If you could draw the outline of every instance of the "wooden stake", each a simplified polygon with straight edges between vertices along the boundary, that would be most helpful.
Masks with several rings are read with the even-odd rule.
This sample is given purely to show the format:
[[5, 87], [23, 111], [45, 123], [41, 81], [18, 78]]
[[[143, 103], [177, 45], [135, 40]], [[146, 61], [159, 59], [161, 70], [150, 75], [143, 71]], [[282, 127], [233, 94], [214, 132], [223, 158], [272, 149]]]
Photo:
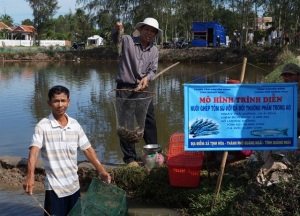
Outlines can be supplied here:
[[[224, 173], [225, 168], [228, 155], [228, 151], [224, 151], [222, 159], [220, 168], [220, 172], [218, 178], [215, 194], [211, 207], [211, 211], [212, 210], [215, 204], [217, 196], [219, 195], [219, 193], [221, 186], [222, 180]], [[243, 62], [241, 73], [240, 79], [240, 83], [243, 83], [244, 79], [245, 72], [247, 60], [248, 59], [244, 57]]]
[[222, 179], [223, 177], [226, 164], [227, 157], [228, 155], [228, 151], [224, 151], [222, 159], [220, 168], [220, 172], [218, 176], [218, 180], [217, 182], [215, 194], [211, 207], [212, 210], [215, 205], [216, 199], [219, 194], [219, 193], [221, 186]]
[[243, 83], [244, 79], [245, 71], [246, 70], [247, 58], [245, 57], [243, 58], [243, 62], [240, 78], [240, 83]]

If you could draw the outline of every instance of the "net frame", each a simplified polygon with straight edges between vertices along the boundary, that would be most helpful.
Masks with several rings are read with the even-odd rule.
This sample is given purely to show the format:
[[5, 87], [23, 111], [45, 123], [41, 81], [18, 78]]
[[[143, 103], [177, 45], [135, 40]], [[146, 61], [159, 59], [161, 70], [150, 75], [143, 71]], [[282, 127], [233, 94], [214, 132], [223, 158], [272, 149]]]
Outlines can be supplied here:
[[114, 216], [118, 215], [123, 216], [128, 215], [128, 210], [126, 196], [126, 191], [112, 184], [108, 184], [99, 179], [94, 177], [85, 195], [79, 198], [77, 202], [68, 215], [69, 216], [97, 216], [101, 215], [106, 216]]
[[155, 94], [154, 92], [146, 91], [135, 91], [131, 89], [115, 89], [109, 92], [109, 96], [114, 104], [114, 108], [116, 117], [117, 133], [120, 138], [124, 141], [130, 144], [130, 143], [134, 144], [139, 142], [143, 138], [146, 118], [146, 116], [149, 105], [153, 98]]

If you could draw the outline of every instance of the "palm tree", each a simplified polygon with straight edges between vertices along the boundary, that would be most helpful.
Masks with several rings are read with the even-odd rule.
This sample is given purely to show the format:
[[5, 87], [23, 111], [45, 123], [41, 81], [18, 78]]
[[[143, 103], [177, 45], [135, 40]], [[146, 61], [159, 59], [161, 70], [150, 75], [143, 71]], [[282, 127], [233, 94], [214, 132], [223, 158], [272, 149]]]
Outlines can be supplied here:
[[9, 27], [13, 26], [13, 21], [12, 17], [7, 14], [4, 14], [0, 16], [0, 22], [2, 22], [8, 26], [11, 26]]

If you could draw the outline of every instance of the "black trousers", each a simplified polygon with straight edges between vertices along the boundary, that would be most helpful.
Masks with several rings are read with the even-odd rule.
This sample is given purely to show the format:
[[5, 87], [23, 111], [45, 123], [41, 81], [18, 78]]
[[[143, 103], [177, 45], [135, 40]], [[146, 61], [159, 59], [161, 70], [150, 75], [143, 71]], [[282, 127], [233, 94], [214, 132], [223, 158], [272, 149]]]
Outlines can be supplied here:
[[[80, 190], [79, 190], [73, 194], [66, 197], [59, 198], [53, 190], [46, 190], [45, 193], [45, 198], [44, 207], [47, 212], [51, 215], [61, 216], [65, 216], [68, 215], [68, 214], [75, 205], [77, 201], [80, 196]], [[48, 216], [49, 215], [45, 212], [44, 211], [44, 216]]]
[[[146, 116], [144, 132], [143, 138], [146, 144], [157, 144], [157, 129], [154, 110], [153, 100], [151, 100], [150, 104], [149, 104]], [[137, 160], [137, 156], [135, 143], [129, 143], [122, 139], [120, 139], [120, 146], [124, 156], [123, 155], [123, 160], [125, 163], [129, 163]], [[133, 89], [137, 86], [128, 84], [118, 83], [117, 85], [117, 89]], [[152, 91], [148, 88], [143, 90], [144, 91]]]

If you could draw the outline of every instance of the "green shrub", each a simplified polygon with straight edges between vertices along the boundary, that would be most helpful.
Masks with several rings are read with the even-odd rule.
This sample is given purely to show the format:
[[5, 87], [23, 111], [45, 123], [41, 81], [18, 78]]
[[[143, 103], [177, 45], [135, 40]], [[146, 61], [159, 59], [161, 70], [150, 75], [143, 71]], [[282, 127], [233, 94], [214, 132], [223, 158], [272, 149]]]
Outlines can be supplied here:
[[202, 168], [199, 187], [193, 188], [183, 188], [170, 186], [168, 170], [166, 166], [152, 169], [149, 173], [144, 167], [132, 168], [126, 166], [111, 170], [114, 179], [114, 183], [126, 191], [133, 198], [142, 202], [162, 204], [170, 208], [175, 208], [183, 215], [203, 215], [207, 216], [234, 215], [238, 216], [243, 215], [270, 215], [274, 216], [281, 215], [300, 215], [300, 207], [299, 203], [300, 199], [300, 173], [299, 156], [290, 153], [289, 158], [293, 168], [290, 172], [293, 177], [289, 182], [283, 182], [268, 187], [257, 184], [256, 177], [263, 163], [261, 159], [257, 162], [253, 163], [249, 163], [245, 160], [233, 166], [226, 166], [219, 195], [215, 198], [215, 193], [219, 170], [216, 167], [208, 172], [205, 168], [205, 164]]

